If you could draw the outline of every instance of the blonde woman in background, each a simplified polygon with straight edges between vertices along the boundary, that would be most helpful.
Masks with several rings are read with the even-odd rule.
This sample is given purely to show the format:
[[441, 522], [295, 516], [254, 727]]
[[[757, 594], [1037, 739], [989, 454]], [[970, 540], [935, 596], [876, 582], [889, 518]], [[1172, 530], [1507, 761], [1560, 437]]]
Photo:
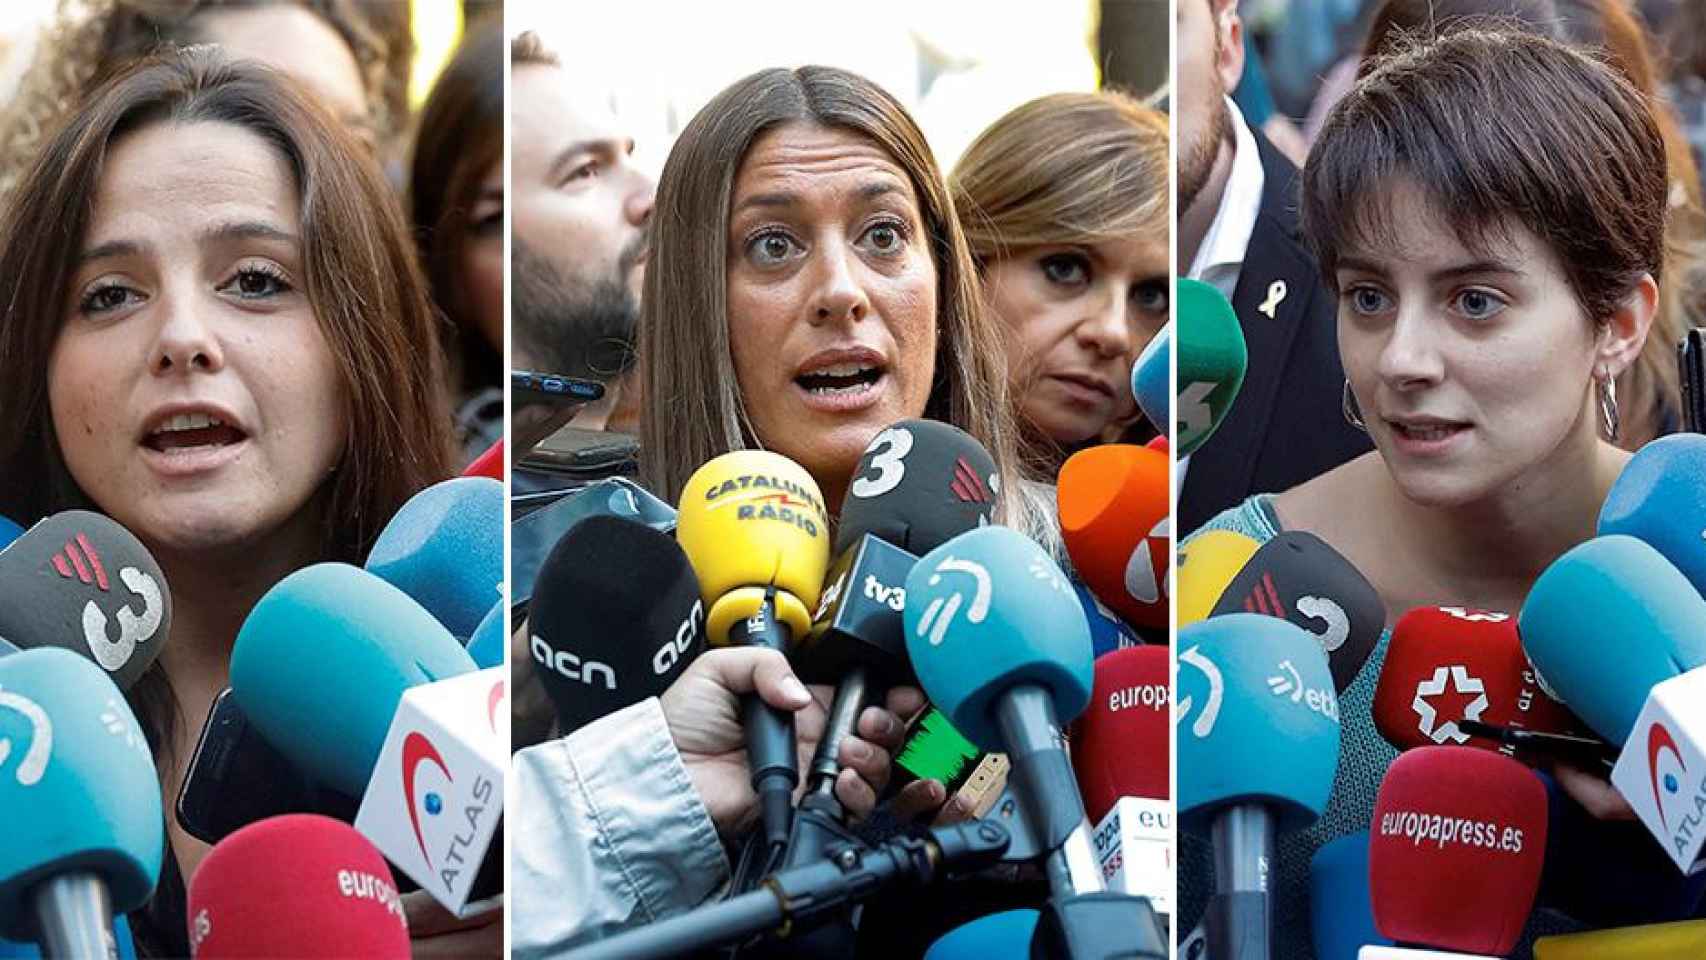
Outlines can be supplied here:
[[1169, 317], [1168, 125], [1166, 115], [1117, 92], [1052, 94], [1021, 105], [992, 124], [969, 147], [952, 176], [953, 201], [977, 265], [985, 300], [1007, 334], [1007, 372], [1023, 439], [1025, 467], [1033, 479], [1050, 480], [1069, 453], [1085, 445], [1118, 438], [1138, 416], [1129, 383], [1134, 360]]

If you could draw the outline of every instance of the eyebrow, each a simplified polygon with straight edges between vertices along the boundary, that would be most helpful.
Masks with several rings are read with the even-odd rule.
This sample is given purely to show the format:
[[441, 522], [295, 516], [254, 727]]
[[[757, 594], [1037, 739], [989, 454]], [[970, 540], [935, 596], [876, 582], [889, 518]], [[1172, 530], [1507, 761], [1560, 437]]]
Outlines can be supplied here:
[[[199, 239], [203, 242], [224, 242], [243, 239], [257, 239], [274, 241], [296, 246], [301, 242], [298, 236], [261, 221], [243, 221], [217, 224], [200, 232]], [[143, 245], [133, 240], [115, 240], [92, 247], [80, 253], [76, 260], [77, 267], [98, 260], [135, 255], [141, 252]]]
[[[1469, 275], [1496, 274], [1518, 276], [1523, 272], [1516, 267], [1503, 261], [1492, 259], [1482, 259], [1454, 266], [1433, 272], [1429, 278], [1433, 280], [1447, 280]], [[1343, 257], [1338, 260], [1338, 270], [1353, 270], [1380, 276], [1387, 276], [1388, 272], [1384, 266], [1374, 261], [1357, 257]]]
[[[800, 198], [798, 193], [785, 191], [755, 194], [744, 199], [736, 205], [730, 216], [750, 207], [787, 208], [796, 204]], [[873, 181], [860, 186], [856, 193], [856, 198], [861, 201], [869, 201], [890, 194], [904, 194], [903, 190], [898, 184], [887, 181]]]

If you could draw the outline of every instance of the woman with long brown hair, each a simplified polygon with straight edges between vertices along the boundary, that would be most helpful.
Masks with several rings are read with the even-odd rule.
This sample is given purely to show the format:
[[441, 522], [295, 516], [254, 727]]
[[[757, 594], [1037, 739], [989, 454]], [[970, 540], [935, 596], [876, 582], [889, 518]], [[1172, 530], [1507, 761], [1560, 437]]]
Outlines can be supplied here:
[[[318, 101], [271, 69], [227, 60], [205, 45], [159, 55], [131, 66], [99, 89], [40, 150], [18, 186], [0, 234], [0, 410], [0, 512], [26, 523], [69, 508], [95, 508], [123, 524], [147, 546], [166, 574], [176, 613], [159, 659], [128, 694], [150, 740], [169, 811], [213, 697], [225, 686], [235, 634], [258, 598], [291, 571], [326, 559], [356, 563], [407, 497], [452, 473], [452, 453], [434, 318], [409, 235], [376, 161]], [[169, 853], [160, 887], [133, 927], [146, 953], [187, 956], [183, 885], [207, 850], [168, 814]]]
[[1168, 122], [1165, 115], [1117, 92], [1052, 94], [1016, 107], [984, 131], [967, 148], [952, 177], [954, 201], [981, 277], [986, 302], [1008, 332], [1008, 376], [1031, 473], [1038, 479], [1050, 479], [1075, 448], [1112, 438], [1137, 416], [1129, 378], [1136, 357], [1169, 318]]

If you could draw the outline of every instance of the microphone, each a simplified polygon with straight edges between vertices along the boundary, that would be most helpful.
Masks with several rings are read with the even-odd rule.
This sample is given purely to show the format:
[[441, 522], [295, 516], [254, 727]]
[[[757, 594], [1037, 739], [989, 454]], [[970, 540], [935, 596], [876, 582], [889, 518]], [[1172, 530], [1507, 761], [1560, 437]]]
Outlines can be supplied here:
[[1677, 568], [1699, 593], [1706, 595], [1706, 550], [1702, 550], [1702, 531], [1706, 531], [1706, 486], [1700, 482], [1706, 475], [1706, 434], [1677, 432], [1648, 442], [1631, 457], [1610, 490], [1600, 512], [1597, 532], [1602, 535], [1625, 534], [1644, 541]]
[[1057, 496], [1062, 537], [1074, 567], [1098, 597], [1124, 619], [1138, 626], [1166, 627], [1168, 614], [1168, 575], [1171, 550], [1169, 463], [1167, 455], [1131, 445], [1109, 444], [1083, 449], [1069, 458], [1059, 472]]
[[559, 540], [541, 567], [527, 626], [533, 666], [551, 700], [565, 734], [625, 706], [663, 693], [703, 648], [704, 609], [699, 582], [685, 553], [671, 536], [624, 516], [594, 515], [576, 524]]
[[1202, 445], [1225, 418], [1241, 387], [1248, 364], [1247, 348], [1238, 318], [1225, 296], [1209, 284], [1180, 276], [1175, 282], [1175, 312], [1178, 341], [1177, 443], [1179, 456], [1184, 458]]
[[1117, 892], [1146, 897], [1163, 920], [1171, 916], [1175, 884], [1172, 805], [1170, 801], [1170, 747], [1172, 731], [1169, 714], [1171, 651], [1167, 646], [1142, 646], [1115, 651], [1096, 659], [1090, 704], [1074, 726], [1072, 761], [1089, 820], [1097, 825], [1091, 836], [1104, 883]]
[[418, 492], [401, 507], [379, 535], [366, 559], [365, 568], [416, 600], [454, 636], [466, 641], [495, 601], [501, 599], [504, 570], [505, 489], [500, 482], [482, 477], [459, 477], [434, 484]]
[[35, 648], [0, 658], [0, 807], [10, 828], [0, 848], [0, 937], [37, 941], [46, 956], [104, 956], [117, 947], [112, 941], [113, 915], [138, 908], [152, 895], [162, 862], [164, 839], [161, 793], [155, 765], [137, 721], [114, 683], [102, 669], [65, 649]]
[[120, 690], [128, 690], [157, 658], [171, 626], [171, 597], [160, 567], [136, 537], [109, 517], [87, 511], [71, 510], [48, 516], [9, 544], [0, 555], [0, 635], [18, 648], [59, 647], [92, 660], [108, 674]]
[[[1331, 792], [1339, 754], [1339, 711], [1327, 659], [1318, 641], [1293, 623], [1264, 615], [1238, 613], [1212, 617], [1179, 630], [1176, 694], [1178, 808], [1183, 828], [1212, 834], [1216, 888], [1204, 918], [1209, 956], [1261, 960], [1271, 955], [1272, 927], [1269, 876], [1277, 831], [1304, 828], [1322, 814]], [[1285, 763], [1272, 762], [1275, 744], [1284, 744]]]
[[[769, 451], [743, 450], [722, 455], [701, 466], [684, 485], [679, 506], [677, 537], [699, 580], [706, 610], [706, 640], [712, 646], [753, 645], [787, 653], [793, 639], [808, 632], [828, 565], [828, 519], [817, 484], [805, 470], [791, 460]], [[773, 852], [786, 848], [792, 817], [792, 791], [799, 781], [793, 715], [768, 706], [754, 693], [743, 698], [743, 718], [754, 791], [758, 795], [765, 841]]]
[[274, 585], [254, 606], [239, 631], [232, 651], [229, 674], [233, 695], [256, 730], [299, 769], [321, 783], [351, 797], [362, 796], [405, 689], [475, 670], [468, 653], [433, 616], [399, 589], [367, 571], [346, 564], [320, 563], [297, 570]]
[[462, 473], [463, 477], [483, 477], [502, 482], [504, 478], [504, 439], [500, 437], [494, 444], [468, 464]]
[[[111, 940], [108, 948], [100, 955], [115, 960], [136, 960], [134, 941], [126, 917], [122, 914], [114, 915]], [[7, 960], [42, 960], [45, 956], [34, 942], [22, 942], [0, 939], [0, 958]]]
[[676, 510], [627, 478], [609, 477], [590, 483], [545, 505], [522, 514], [521, 498], [517, 496], [515, 518], [511, 525], [510, 582], [512, 609], [520, 609], [530, 604], [539, 570], [552, 547], [576, 524], [590, 516], [605, 514], [630, 518], [671, 534], [676, 526]]
[[503, 665], [506, 645], [508, 619], [501, 597], [480, 621], [469, 640], [466, 648], [477, 668], [482, 669]]
[[963, 924], [938, 938], [924, 954], [924, 960], [1029, 960], [1031, 953], [1030, 945], [1038, 922], [1038, 911], [1034, 909], [1016, 909], [980, 917]]
[[385, 859], [359, 832], [338, 821], [317, 815], [297, 814], [268, 818], [240, 829], [212, 848], [192, 877], [186, 897], [192, 956], [209, 959], [286, 957], [311, 958], [361, 957], [408, 959], [411, 947], [405, 914]]
[[1358, 960], [1358, 951], [1366, 945], [1390, 946], [1391, 942], [1380, 934], [1375, 924], [1370, 889], [1368, 831], [1338, 837], [1322, 845], [1311, 860], [1309, 882], [1311, 935], [1317, 960]]
[[1621, 960], [1673, 960], [1677, 958], [1706, 956], [1706, 920], [1682, 921], [1538, 938], [1534, 945], [1535, 960], [1599, 960], [1606, 957], [1615, 957]]
[[1505, 956], [1516, 946], [1539, 889], [1548, 826], [1546, 789], [1532, 771], [1513, 760], [1488, 751], [1424, 746], [1400, 754], [1388, 769], [1379, 789], [1370, 830], [1369, 877], [1376, 927], [1394, 941], [1456, 951]]
[[836, 549], [843, 553], [867, 533], [918, 556], [965, 531], [991, 523], [1000, 491], [995, 462], [982, 444], [959, 428], [931, 419], [902, 420], [876, 434], [860, 458], [842, 505]]
[[0, 515], [0, 551], [4, 550], [11, 543], [24, 533], [24, 528], [8, 518]]
[[[1073, 581], [1072, 585], [1085, 615], [1091, 634], [1093, 656], [1098, 658], [1112, 651], [1145, 645], [1145, 639], [1097, 598], [1094, 592], [1080, 582]], [[1164, 638], [1158, 642], [1165, 644], [1164, 628], [1160, 628]]]
[[1164, 437], [1171, 423], [1171, 388], [1170, 384], [1171, 364], [1172, 323], [1168, 321], [1145, 347], [1134, 364], [1131, 375], [1131, 387], [1135, 400], [1146, 418]]
[[1253, 538], [1228, 530], [1212, 529], [1198, 533], [1179, 546], [1177, 562], [1176, 595], [1178, 624], [1180, 628], [1208, 617], [1233, 579], [1248, 563], [1260, 546]]
[[1210, 615], [1248, 611], [1285, 619], [1314, 636], [1327, 654], [1336, 692], [1342, 693], [1354, 680], [1384, 631], [1386, 615], [1384, 606], [1372, 585], [1342, 556], [1315, 535], [1300, 531], [1285, 531], [1263, 544], [1230, 582]]
[[1541, 686], [1522, 648], [1515, 618], [1501, 612], [1444, 606], [1415, 608], [1400, 618], [1394, 627], [1374, 695], [1372, 713], [1377, 731], [1400, 752], [1425, 745], [1468, 744], [1531, 762], [1533, 752], [1476, 735], [1478, 724], [1524, 731], [1571, 735], [1578, 729], [1570, 712]]

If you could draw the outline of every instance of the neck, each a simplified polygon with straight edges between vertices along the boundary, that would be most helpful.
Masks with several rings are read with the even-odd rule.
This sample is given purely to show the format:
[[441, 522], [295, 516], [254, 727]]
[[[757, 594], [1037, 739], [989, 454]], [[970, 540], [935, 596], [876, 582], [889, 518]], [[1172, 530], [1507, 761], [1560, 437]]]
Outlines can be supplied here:
[[1180, 212], [1178, 226], [1178, 259], [1181, 275], [1188, 273], [1220, 207], [1233, 165], [1238, 146], [1229, 125], [1216, 133], [1220, 143], [1208, 177], [1190, 205]]

